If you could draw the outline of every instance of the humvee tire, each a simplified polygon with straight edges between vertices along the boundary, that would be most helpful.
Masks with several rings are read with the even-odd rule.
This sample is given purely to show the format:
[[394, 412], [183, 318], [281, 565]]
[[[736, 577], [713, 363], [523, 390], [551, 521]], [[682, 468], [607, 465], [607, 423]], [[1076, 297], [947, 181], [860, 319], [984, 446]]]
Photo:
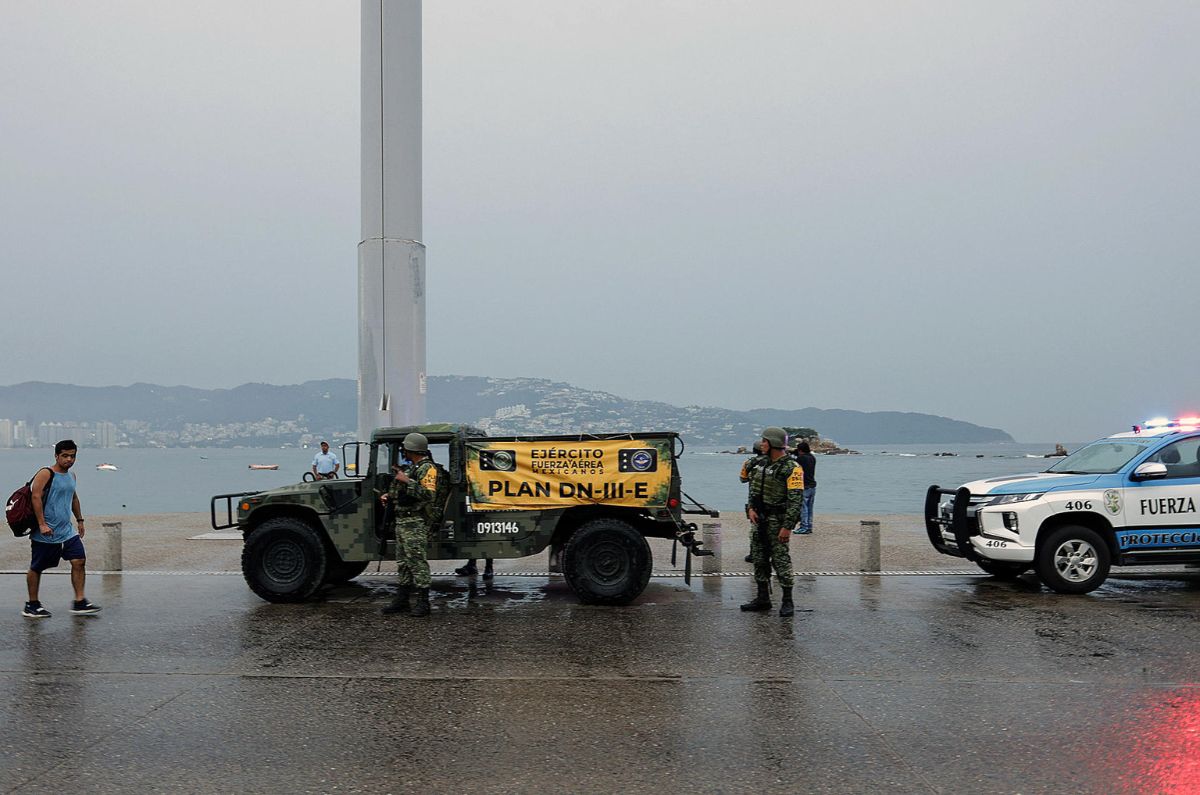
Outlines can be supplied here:
[[634, 600], [645, 589], [650, 577], [652, 566], [652, 555], [645, 538], [625, 521], [605, 518], [588, 522], [577, 529], [564, 546], [562, 570], [568, 584], [584, 604], [623, 605]]
[[1031, 564], [982, 559], [975, 561], [979, 568], [988, 574], [1002, 580], [1014, 580], [1029, 570]]
[[330, 560], [327, 564], [324, 580], [324, 584], [339, 585], [348, 582], [362, 573], [369, 566], [369, 561], [348, 561]]
[[245, 541], [242, 554], [242, 573], [251, 590], [265, 600], [278, 603], [299, 602], [308, 599], [322, 584], [326, 575], [327, 559], [325, 547], [313, 528], [300, 520], [286, 517], [278, 517], [266, 521], [249, 533]]

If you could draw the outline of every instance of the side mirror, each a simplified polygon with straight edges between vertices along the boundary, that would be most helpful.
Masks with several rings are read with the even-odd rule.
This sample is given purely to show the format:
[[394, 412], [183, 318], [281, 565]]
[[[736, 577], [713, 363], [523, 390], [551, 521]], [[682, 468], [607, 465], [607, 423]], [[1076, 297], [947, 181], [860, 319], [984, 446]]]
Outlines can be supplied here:
[[358, 479], [366, 477], [366, 468], [360, 458], [360, 451], [365, 446], [370, 447], [367, 442], [350, 442], [342, 445], [343, 474], [349, 479]]
[[1145, 462], [1136, 467], [1130, 478], [1136, 481], [1140, 481], [1165, 478], [1167, 474], [1167, 469], [1164, 464], [1156, 462]]

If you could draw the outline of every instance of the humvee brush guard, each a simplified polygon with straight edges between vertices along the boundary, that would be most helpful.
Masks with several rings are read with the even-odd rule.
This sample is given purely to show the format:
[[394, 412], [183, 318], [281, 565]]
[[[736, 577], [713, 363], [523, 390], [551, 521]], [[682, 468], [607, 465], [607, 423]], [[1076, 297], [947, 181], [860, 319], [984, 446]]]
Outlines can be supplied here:
[[361, 574], [372, 561], [395, 559], [395, 540], [379, 496], [387, 491], [394, 467], [402, 465], [401, 440], [413, 430], [427, 436], [434, 460], [446, 468], [451, 482], [442, 520], [430, 535], [427, 559], [519, 558], [550, 548], [550, 571], [558, 571], [584, 603], [620, 605], [629, 603], [643, 591], [651, 575], [652, 557], [646, 538], [674, 539], [686, 547], [686, 570], [690, 574], [691, 555], [709, 554], [695, 537], [696, 525], [682, 521], [684, 513], [710, 513], [702, 506], [684, 510], [677, 458], [682, 446], [675, 432], [494, 438], [468, 426], [439, 424], [378, 429], [369, 441], [342, 445], [350, 479], [310, 481], [265, 491], [218, 495], [210, 500], [213, 529], [239, 528], [243, 535], [242, 572], [252, 591], [269, 602], [297, 602], [310, 598], [322, 585], [343, 583]]

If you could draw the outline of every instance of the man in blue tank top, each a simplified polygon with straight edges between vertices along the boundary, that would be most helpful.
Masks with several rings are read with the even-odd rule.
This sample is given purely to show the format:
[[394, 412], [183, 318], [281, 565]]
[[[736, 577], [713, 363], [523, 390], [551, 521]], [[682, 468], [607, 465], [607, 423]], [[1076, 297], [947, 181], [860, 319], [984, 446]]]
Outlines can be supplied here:
[[[85, 598], [84, 591], [86, 558], [82, 541], [85, 531], [85, 523], [76, 489], [76, 479], [69, 471], [76, 461], [77, 445], [71, 440], [62, 440], [55, 445], [55, 466], [41, 469], [35, 476], [31, 485], [33, 510], [39, 526], [31, 535], [32, 556], [27, 578], [28, 599], [22, 614], [29, 618], [48, 618], [51, 614], [39, 602], [39, 587], [43, 570], [56, 567], [63, 558], [71, 564], [70, 580], [74, 591], [74, 600], [70, 613], [78, 615], [95, 614], [101, 609]], [[73, 515], [78, 529], [70, 522]]]

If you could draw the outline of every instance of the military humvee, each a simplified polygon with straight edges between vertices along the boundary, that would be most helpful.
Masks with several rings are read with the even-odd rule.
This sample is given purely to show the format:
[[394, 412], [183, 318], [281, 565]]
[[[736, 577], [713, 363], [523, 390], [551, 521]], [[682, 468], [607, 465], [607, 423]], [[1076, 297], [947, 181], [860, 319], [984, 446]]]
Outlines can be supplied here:
[[342, 584], [361, 574], [372, 561], [395, 559], [395, 541], [380, 496], [388, 490], [394, 467], [403, 464], [400, 446], [405, 435], [416, 430], [428, 438], [433, 459], [447, 469], [450, 487], [442, 521], [430, 534], [427, 559], [510, 558], [530, 556], [550, 547], [550, 570], [560, 572], [583, 603], [627, 605], [645, 589], [651, 573], [652, 557], [646, 538], [672, 539], [683, 544], [689, 574], [692, 555], [710, 554], [695, 537], [696, 524], [684, 522], [684, 513], [711, 513], [697, 502], [685, 510], [677, 461], [683, 445], [675, 432], [595, 435], [492, 437], [467, 425], [440, 424], [378, 429], [369, 441], [344, 444], [342, 460], [351, 476], [342, 480], [310, 480], [266, 491], [218, 495], [210, 500], [213, 529], [239, 528], [243, 534], [242, 571], [251, 590], [270, 602], [299, 602], [313, 596], [323, 585]]

